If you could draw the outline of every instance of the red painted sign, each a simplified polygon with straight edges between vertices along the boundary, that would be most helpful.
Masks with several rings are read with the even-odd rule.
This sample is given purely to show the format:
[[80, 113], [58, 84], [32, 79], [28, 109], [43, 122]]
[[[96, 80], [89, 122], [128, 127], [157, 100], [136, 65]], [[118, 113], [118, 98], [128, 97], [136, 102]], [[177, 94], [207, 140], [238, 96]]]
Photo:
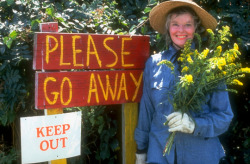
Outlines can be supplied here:
[[36, 72], [36, 91], [35, 105], [36, 109], [60, 108], [80, 106], [102, 105], [113, 104], [120, 104], [130, 102], [139, 102], [142, 94], [142, 84], [143, 70], [116, 70], [111, 71], [90, 71], [68, 72], [51, 72], [47, 73], [43, 72]]
[[51, 70], [88, 69], [86, 70], [93, 69], [143, 69], [145, 62], [149, 55], [149, 36], [144, 36], [114, 35], [85, 34], [73, 33], [75, 34], [57, 33], [48, 33], [35, 33], [34, 42], [34, 49], [33, 51], [34, 55], [33, 66], [34, 70]]

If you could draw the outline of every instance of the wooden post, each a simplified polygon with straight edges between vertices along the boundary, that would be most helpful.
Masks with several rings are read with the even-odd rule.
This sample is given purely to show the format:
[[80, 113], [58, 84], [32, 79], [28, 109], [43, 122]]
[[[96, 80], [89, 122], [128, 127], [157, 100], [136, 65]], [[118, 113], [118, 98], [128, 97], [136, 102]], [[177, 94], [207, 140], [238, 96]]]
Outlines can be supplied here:
[[[40, 31], [43, 32], [58, 32], [58, 23], [56, 22], [51, 22], [47, 23], [41, 23], [40, 26]], [[62, 114], [63, 112], [63, 108], [56, 108], [54, 109], [45, 109], [45, 115], [47, 115]], [[52, 164], [67, 164], [67, 159], [61, 159], [57, 160], [53, 160], [48, 163]]]
[[122, 105], [122, 152], [123, 164], [134, 164], [135, 162], [136, 144], [134, 138], [134, 131], [136, 127], [138, 118], [138, 103], [127, 103]]

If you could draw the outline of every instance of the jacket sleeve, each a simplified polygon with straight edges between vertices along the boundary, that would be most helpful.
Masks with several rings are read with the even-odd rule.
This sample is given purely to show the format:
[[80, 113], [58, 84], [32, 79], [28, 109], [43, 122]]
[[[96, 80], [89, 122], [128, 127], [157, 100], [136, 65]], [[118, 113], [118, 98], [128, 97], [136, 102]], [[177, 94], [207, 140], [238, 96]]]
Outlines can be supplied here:
[[146, 64], [143, 75], [143, 92], [142, 97], [140, 103], [139, 111], [139, 115], [137, 127], [135, 130], [134, 137], [137, 144], [137, 149], [140, 150], [144, 150], [148, 148], [149, 135], [153, 113], [154, 109], [152, 101], [150, 97], [150, 70], [152, 62], [151, 63], [152, 59], [150, 57], [149, 59], [146, 63]]
[[230, 103], [228, 93], [227, 91], [217, 91], [219, 92], [214, 92], [210, 95], [210, 99], [205, 107], [204, 112], [194, 117], [194, 118], [196, 125], [194, 133], [195, 136], [208, 137], [216, 137], [225, 132], [228, 128], [230, 124], [233, 117], [233, 114]]

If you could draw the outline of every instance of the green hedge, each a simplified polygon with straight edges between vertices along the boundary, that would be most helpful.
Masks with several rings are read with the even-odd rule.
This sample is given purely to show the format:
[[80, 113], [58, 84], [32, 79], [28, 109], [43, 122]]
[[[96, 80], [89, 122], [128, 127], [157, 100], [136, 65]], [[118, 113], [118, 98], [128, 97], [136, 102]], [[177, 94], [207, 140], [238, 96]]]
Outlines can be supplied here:
[[[135, 34], [150, 35], [151, 54], [165, 49], [165, 42], [161, 35], [160, 35], [151, 28], [148, 21], [148, 15], [150, 11], [161, 0], [55, 0], [1, 0], [0, 5], [0, 110], [0, 126], [6, 127], [12, 124], [22, 116], [39, 115], [40, 111], [34, 111], [34, 72], [32, 66], [33, 34], [39, 31], [39, 23], [48, 22], [59, 22], [59, 32], [74, 33], [124, 34]], [[249, 64], [249, 21], [248, 0], [194, 0], [213, 15], [218, 20], [219, 24], [218, 28], [224, 25], [230, 26], [233, 36], [229, 44], [240, 43], [240, 49], [242, 53], [241, 59], [244, 66]], [[249, 112], [249, 96], [247, 90], [250, 87], [246, 85], [242, 88], [240, 88], [239, 94], [230, 96], [235, 117], [229, 130], [226, 134], [221, 137], [229, 159], [233, 163], [250, 163], [249, 143], [250, 142], [248, 118]], [[101, 134], [107, 131], [113, 134], [112, 130], [117, 129], [115, 123], [110, 119], [109, 115], [100, 114], [104, 110], [101, 106], [100, 109], [90, 110], [97, 107], [82, 109], [91, 120], [91, 113], [100, 117], [93, 118], [97, 124], [89, 123], [87, 128], [97, 127], [96, 132]], [[103, 161], [109, 159], [110, 163], [115, 162], [116, 157], [115, 152], [119, 146], [114, 135], [110, 135], [110, 138], [105, 142], [98, 139], [100, 145], [90, 149], [96, 149], [97, 154], [94, 160]], [[108, 124], [111, 124], [110, 129], [100, 130], [100, 126], [97, 122], [101, 120]], [[245, 84], [249, 83], [249, 76], [245, 80]], [[103, 153], [107, 150], [110, 150], [110, 155]], [[89, 155], [87, 151], [83, 154]], [[102, 142], [104, 145], [100, 146]]]

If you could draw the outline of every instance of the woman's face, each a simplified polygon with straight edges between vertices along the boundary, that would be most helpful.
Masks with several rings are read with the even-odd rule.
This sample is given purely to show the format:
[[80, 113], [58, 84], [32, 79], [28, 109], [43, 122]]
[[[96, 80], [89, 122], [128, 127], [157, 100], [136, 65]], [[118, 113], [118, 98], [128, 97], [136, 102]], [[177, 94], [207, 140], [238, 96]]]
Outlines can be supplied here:
[[173, 42], [175, 47], [179, 49], [179, 48], [183, 48], [185, 43], [188, 39], [193, 39], [195, 31], [195, 27], [194, 20], [191, 14], [187, 13], [186, 13], [179, 15], [173, 14], [170, 20], [170, 24], [169, 29], [170, 36]]

